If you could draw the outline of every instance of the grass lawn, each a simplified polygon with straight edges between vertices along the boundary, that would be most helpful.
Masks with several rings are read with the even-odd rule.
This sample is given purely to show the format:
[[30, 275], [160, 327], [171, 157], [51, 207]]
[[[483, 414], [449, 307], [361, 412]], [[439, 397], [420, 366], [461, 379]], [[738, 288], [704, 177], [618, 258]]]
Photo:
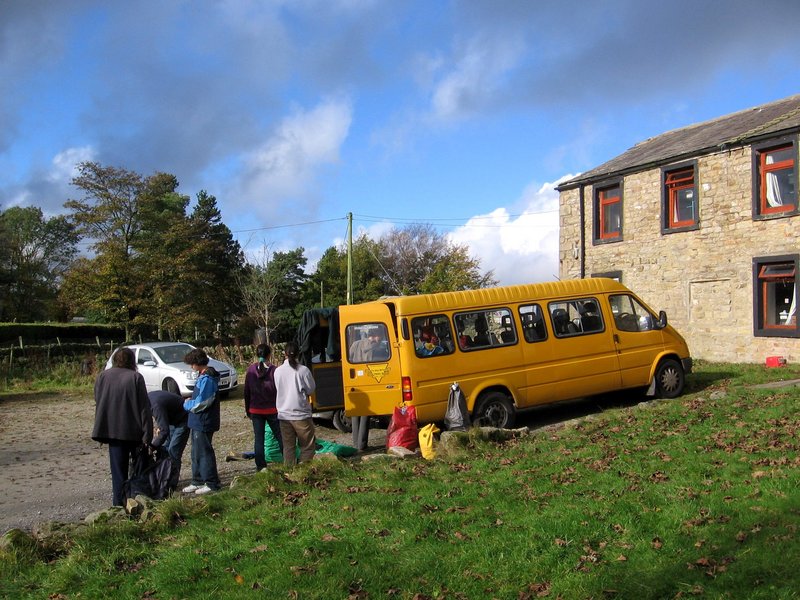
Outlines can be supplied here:
[[81, 528], [58, 545], [0, 551], [0, 596], [12, 598], [243, 598], [396, 599], [673, 598], [800, 598], [800, 454], [800, 386], [758, 388], [755, 384], [800, 376], [800, 369], [700, 363], [682, 398], [605, 411], [586, 419], [493, 443], [470, 434], [458, 448], [435, 460], [317, 461], [290, 471], [279, 468], [240, 479], [232, 489], [199, 498], [175, 498], [159, 503], [157, 518], [147, 523], [98, 524]]

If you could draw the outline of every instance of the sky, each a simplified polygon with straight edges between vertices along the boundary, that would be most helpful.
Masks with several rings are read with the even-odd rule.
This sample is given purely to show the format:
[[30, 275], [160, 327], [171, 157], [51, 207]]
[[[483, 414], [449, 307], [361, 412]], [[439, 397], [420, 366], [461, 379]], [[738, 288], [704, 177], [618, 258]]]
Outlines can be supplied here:
[[0, 211], [15, 206], [39, 206], [47, 216], [65, 214], [64, 202], [84, 196], [71, 182], [80, 161], [91, 161], [148, 175], [163, 171], [177, 176], [180, 192], [194, 199], [202, 189], [216, 197], [224, 221], [254, 263], [268, 251], [304, 248], [310, 271], [325, 249], [346, 239], [348, 213], [352, 213], [355, 237], [364, 231], [375, 239], [393, 227], [428, 222], [470, 251], [501, 285], [556, 280], [558, 267], [558, 182], [600, 165], [638, 143], [661, 133], [800, 93], [800, 3], [795, 0], [604, 0], [167, 0], [111, 2], [98, 0], [0, 0]]

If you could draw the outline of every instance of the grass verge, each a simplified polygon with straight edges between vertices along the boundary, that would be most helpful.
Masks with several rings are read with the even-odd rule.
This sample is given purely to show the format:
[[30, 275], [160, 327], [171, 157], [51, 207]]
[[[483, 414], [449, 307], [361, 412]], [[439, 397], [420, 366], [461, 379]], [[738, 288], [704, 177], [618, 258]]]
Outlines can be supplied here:
[[431, 461], [314, 462], [291, 471], [280, 468], [240, 479], [232, 489], [199, 498], [173, 498], [158, 505], [158, 519], [148, 523], [99, 524], [84, 529], [54, 555], [27, 550], [0, 553], [0, 596], [23, 598], [184, 598], [188, 597], [365, 598], [512, 598], [797, 598], [800, 589], [798, 528], [800, 524], [798, 387], [756, 388], [753, 384], [800, 376], [796, 370], [700, 363], [683, 398], [606, 411], [583, 420], [494, 443], [470, 435], [461, 448]]

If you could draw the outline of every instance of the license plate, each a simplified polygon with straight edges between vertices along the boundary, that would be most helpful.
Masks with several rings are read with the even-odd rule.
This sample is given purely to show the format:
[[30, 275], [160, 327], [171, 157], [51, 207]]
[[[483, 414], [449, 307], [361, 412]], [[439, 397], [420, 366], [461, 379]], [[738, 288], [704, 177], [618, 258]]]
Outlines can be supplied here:
[[230, 382], [229, 378], [222, 378], [220, 381], [220, 387], [226, 387], [228, 386]]

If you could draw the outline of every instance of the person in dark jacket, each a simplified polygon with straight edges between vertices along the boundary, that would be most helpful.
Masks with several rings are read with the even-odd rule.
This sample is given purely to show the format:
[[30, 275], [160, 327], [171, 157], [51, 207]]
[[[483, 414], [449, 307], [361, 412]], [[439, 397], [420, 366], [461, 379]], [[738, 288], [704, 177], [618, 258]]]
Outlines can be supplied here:
[[204, 494], [221, 489], [221, 485], [218, 473], [215, 453], [212, 443], [213, 434], [220, 429], [220, 407], [217, 395], [219, 384], [219, 374], [214, 368], [209, 366], [209, 358], [202, 349], [192, 349], [184, 358], [184, 362], [199, 374], [191, 397], [184, 401], [184, 408], [188, 413], [188, 425], [191, 431], [192, 444], [191, 451], [192, 475], [191, 484], [183, 489], [184, 493]]
[[252, 421], [254, 433], [254, 455], [256, 467], [258, 471], [266, 467], [267, 462], [265, 454], [265, 429], [268, 424], [272, 433], [282, 450], [282, 443], [280, 425], [278, 420], [276, 404], [276, 391], [274, 379], [275, 366], [270, 364], [271, 350], [270, 346], [266, 344], [259, 344], [256, 349], [258, 361], [248, 367], [245, 375], [244, 392], [244, 400], [246, 416]]
[[156, 448], [160, 447], [166, 449], [172, 461], [172, 467], [168, 489], [171, 493], [176, 489], [180, 476], [182, 457], [190, 432], [188, 425], [188, 414], [183, 407], [184, 400], [180, 395], [164, 390], [159, 390], [148, 393], [153, 418], [157, 429], [154, 435], [151, 445]]
[[96, 407], [92, 439], [108, 445], [112, 485], [112, 502], [114, 506], [124, 506], [123, 484], [129, 477], [129, 467], [132, 454], [138, 446], [151, 443], [153, 428], [151, 410], [144, 379], [136, 370], [135, 354], [130, 348], [122, 347], [115, 352], [112, 358], [112, 367], [101, 372], [95, 383], [94, 392]]

